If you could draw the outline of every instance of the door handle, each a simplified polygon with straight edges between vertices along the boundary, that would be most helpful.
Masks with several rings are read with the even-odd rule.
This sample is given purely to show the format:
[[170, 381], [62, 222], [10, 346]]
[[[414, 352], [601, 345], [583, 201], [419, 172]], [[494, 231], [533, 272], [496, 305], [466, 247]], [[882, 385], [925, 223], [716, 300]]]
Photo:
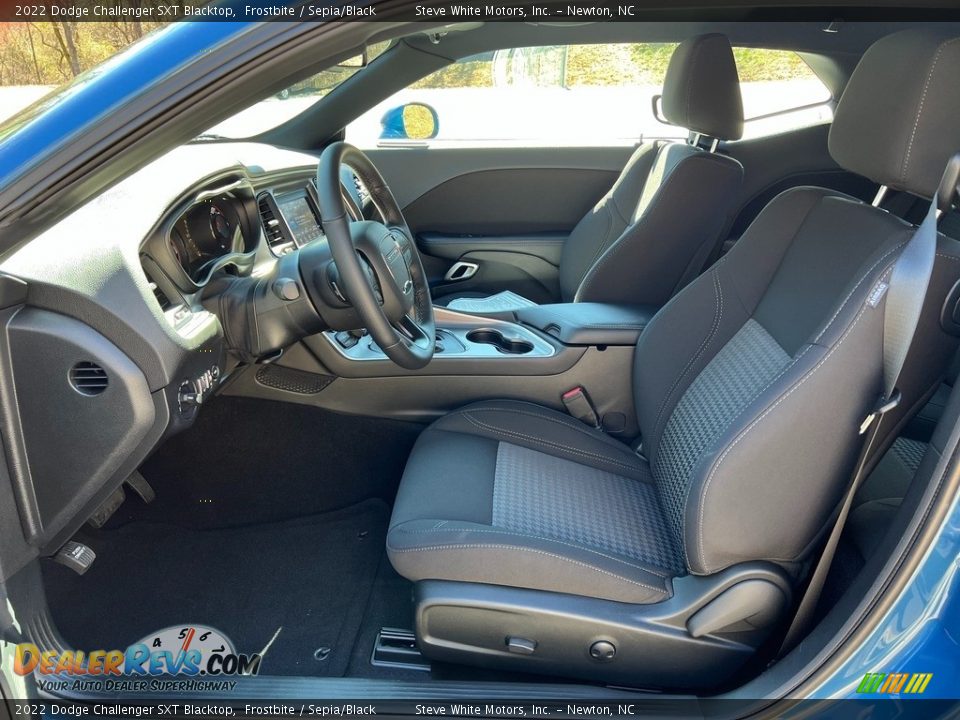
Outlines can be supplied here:
[[476, 263], [462, 261], [458, 261], [452, 265], [443, 278], [446, 281], [453, 282], [465, 280], [474, 276], [480, 266]]

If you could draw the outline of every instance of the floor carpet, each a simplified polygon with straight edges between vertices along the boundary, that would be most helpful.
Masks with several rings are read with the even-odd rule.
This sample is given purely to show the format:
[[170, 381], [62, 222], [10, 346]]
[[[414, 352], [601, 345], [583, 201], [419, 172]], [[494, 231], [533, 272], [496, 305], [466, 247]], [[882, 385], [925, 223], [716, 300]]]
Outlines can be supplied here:
[[90, 533], [84, 539], [97, 553], [97, 561], [82, 577], [58, 565], [43, 563], [51, 612], [67, 642], [80, 649], [123, 648], [158, 630], [175, 625], [206, 624], [224, 633], [241, 653], [261, 652], [276, 635], [262, 662], [261, 675], [339, 676], [345, 674], [352, 656], [357, 661], [354, 648], [382, 559], [390, 508], [382, 500], [368, 500], [344, 509], [292, 520], [237, 527], [200, 530], [149, 521], [129, 522], [117, 528]]

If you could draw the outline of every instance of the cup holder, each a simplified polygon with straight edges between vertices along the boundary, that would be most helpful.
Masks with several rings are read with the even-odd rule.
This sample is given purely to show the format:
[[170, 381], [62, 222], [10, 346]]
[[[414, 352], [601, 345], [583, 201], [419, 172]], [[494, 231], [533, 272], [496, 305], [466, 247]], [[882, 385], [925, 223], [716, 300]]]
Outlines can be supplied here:
[[527, 340], [506, 338], [499, 330], [493, 329], [485, 328], [472, 330], [467, 333], [466, 338], [472, 342], [480, 344], [487, 344], [492, 345], [500, 352], [506, 354], [525, 354], [531, 352], [534, 348], [533, 344]]

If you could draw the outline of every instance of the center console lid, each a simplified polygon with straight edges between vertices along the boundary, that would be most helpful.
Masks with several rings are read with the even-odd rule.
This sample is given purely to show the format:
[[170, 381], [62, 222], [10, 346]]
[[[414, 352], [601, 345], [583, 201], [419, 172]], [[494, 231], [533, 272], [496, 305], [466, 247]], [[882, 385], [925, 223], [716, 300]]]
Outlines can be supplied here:
[[630, 306], [599, 303], [564, 303], [526, 307], [516, 311], [516, 318], [520, 323], [539, 330], [557, 339], [565, 345], [584, 346], [611, 345], [634, 345], [643, 330], [659, 309], [651, 305]]

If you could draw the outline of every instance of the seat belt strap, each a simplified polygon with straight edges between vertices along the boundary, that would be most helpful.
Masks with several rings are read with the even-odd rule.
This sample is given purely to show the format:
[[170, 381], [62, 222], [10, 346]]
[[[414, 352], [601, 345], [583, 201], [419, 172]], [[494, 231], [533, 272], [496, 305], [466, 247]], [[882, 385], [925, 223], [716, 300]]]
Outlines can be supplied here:
[[866, 436], [834, 524], [777, 654], [778, 658], [790, 651], [803, 636], [812, 620], [857, 491], [867, 473], [868, 462], [879, 435], [880, 418], [899, 404], [900, 396], [897, 385], [917, 327], [935, 261], [937, 242], [937, 224], [939, 211], [949, 209], [957, 190], [957, 183], [960, 178], [960, 152], [951, 158], [938, 190], [931, 202], [925, 218], [907, 243], [894, 265], [887, 289], [879, 285], [872, 295], [888, 291], [884, 315], [883, 360], [883, 395], [875, 408], [866, 417], [860, 428], [860, 434]]

